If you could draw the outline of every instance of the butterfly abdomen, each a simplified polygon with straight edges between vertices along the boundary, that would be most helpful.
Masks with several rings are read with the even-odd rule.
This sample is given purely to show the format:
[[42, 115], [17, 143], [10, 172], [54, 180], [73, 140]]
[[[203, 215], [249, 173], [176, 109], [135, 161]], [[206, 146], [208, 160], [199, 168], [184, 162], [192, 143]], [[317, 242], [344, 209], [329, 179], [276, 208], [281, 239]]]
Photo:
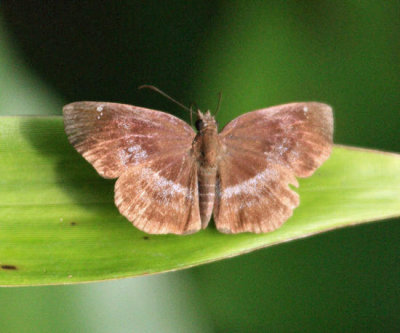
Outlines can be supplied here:
[[202, 225], [202, 228], [205, 228], [208, 224], [210, 220], [212, 213], [214, 204], [215, 196], [216, 174], [217, 170], [216, 166], [208, 167], [202, 166], [200, 165], [198, 173], [199, 191], [199, 206]]

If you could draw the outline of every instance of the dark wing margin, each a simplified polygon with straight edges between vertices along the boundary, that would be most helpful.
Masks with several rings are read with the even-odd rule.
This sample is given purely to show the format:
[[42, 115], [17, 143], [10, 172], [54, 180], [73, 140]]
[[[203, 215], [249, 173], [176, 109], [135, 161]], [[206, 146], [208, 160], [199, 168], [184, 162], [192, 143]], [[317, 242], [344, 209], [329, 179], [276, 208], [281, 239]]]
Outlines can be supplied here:
[[69, 140], [78, 152], [82, 154], [85, 159], [91, 163], [101, 176], [105, 178], [116, 178], [130, 167], [165, 155], [182, 153], [190, 149], [195, 135], [193, 130], [188, 124], [172, 115], [162, 112], [129, 105], [103, 102], [76, 102], [64, 106], [63, 110], [65, 130]]
[[228, 123], [220, 134], [220, 141], [222, 145], [221, 156], [218, 167], [216, 199], [214, 210], [214, 218], [218, 230], [227, 233], [250, 232], [258, 233], [271, 231], [282, 225], [292, 214], [293, 209], [299, 205], [299, 196], [289, 188], [289, 184], [299, 186], [295, 177], [308, 177], [329, 157], [332, 147], [333, 125], [333, 117], [331, 107], [325, 104], [312, 102], [310, 103], [293, 103], [250, 112], [239, 117]]
[[188, 234], [201, 230], [201, 223], [199, 209], [197, 169], [197, 165], [192, 155], [188, 152], [183, 154], [173, 155], [155, 160], [149, 161], [141, 165], [133, 166], [123, 173], [116, 182], [115, 189], [115, 202], [120, 212], [139, 229], [151, 234], [164, 234], [168, 233], [179, 234]]

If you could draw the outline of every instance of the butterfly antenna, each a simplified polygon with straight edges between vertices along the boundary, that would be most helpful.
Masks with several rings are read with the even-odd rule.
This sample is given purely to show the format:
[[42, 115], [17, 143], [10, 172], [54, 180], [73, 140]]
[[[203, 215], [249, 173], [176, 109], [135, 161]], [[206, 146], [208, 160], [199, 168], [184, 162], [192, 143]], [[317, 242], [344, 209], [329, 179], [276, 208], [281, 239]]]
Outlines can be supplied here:
[[192, 105], [190, 105], [190, 124], [193, 128], [193, 112]]
[[155, 91], [168, 99], [184, 109], [192, 114], [193, 112], [193, 110], [192, 109], [187, 107], [170, 96], [156, 87], [151, 85], [142, 85], [137, 88], [139, 89], [150, 89]]
[[218, 101], [215, 114], [214, 113], [214, 117], [216, 116], [220, 109], [222, 97], [222, 92], [219, 92], [218, 95]]

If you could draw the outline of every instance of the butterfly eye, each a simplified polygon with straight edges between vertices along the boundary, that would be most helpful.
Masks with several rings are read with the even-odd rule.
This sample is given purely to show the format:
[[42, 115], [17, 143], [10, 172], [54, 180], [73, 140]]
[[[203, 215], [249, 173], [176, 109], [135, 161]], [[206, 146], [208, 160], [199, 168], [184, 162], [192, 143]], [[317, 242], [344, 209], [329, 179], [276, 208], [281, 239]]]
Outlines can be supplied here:
[[203, 127], [204, 124], [202, 120], [200, 119], [199, 119], [195, 122], [195, 126], [198, 131], [200, 131]]

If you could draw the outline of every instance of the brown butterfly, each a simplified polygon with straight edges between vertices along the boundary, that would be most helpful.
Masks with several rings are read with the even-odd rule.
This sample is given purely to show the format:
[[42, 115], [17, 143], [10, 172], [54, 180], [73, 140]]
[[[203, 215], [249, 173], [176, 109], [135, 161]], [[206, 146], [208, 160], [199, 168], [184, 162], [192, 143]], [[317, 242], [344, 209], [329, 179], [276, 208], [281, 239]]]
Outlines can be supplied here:
[[289, 184], [299, 186], [295, 177], [308, 177], [329, 157], [332, 146], [333, 124], [332, 110], [330, 106], [316, 102], [287, 104], [258, 110], [241, 115], [229, 123], [218, 133], [217, 122], [210, 112], [197, 111], [196, 133], [187, 123], [167, 113], [130, 105], [102, 102], [76, 102], [63, 107], [65, 130], [71, 143], [97, 171], [103, 178], [118, 178], [115, 187], [115, 202], [120, 212], [139, 229], [152, 234], [190, 234], [206, 228], [213, 213], [217, 230], [224, 233], [250, 232], [259, 233], [272, 231], [282, 225], [292, 214], [293, 209], [299, 205], [299, 195], [289, 188]]

